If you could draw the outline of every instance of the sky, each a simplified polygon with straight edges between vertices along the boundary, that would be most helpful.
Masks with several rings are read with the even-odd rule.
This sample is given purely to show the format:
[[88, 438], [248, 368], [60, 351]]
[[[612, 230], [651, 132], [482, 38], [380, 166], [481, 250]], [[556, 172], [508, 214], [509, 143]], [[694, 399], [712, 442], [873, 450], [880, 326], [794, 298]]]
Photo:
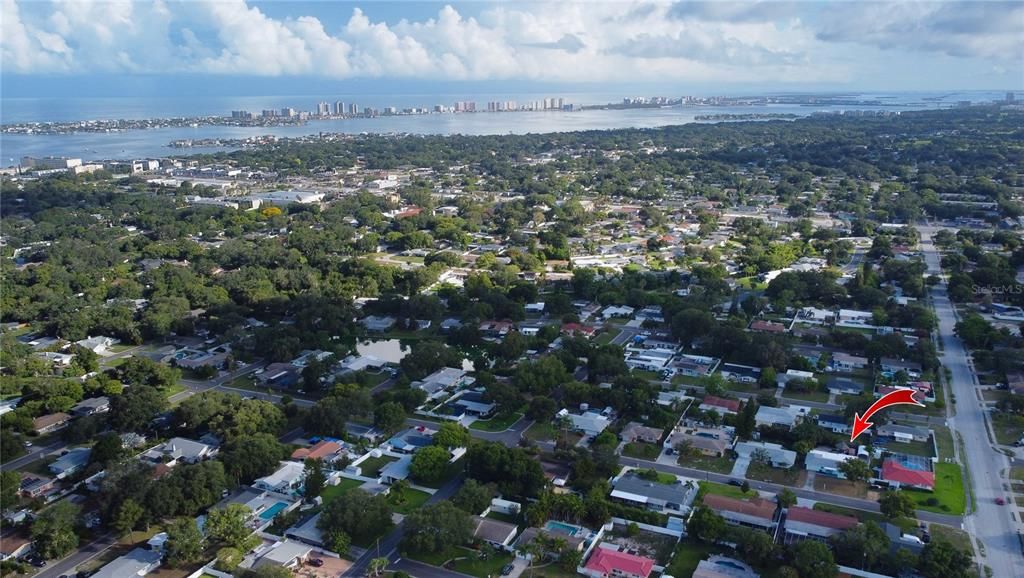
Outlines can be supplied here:
[[1024, 89], [1024, 2], [861, 1], [657, 2], [629, 1], [575, 2], [266, 2], [251, 0], [160, 0], [145, 2], [76, 0], [0, 0], [0, 94], [4, 96], [105, 95], [135, 93], [284, 94], [296, 91], [344, 88], [380, 92], [433, 93], [451, 87], [529, 91], [550, 87], [586, 90], [667, 89], [684, 94], [777, 91]]

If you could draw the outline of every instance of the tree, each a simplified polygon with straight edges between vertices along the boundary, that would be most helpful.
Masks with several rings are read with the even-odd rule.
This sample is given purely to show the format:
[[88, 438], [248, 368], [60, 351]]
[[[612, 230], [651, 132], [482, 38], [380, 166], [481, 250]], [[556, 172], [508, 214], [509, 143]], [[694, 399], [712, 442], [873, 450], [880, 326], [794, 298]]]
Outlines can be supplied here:
[[109, 433], [98, 437], [92, 449], [90, 456], [91, 463], [95, 463], [104, 466], [112, 462], [118, 461], [124, 454], [125, 452], [120, 436], [114, 433]]
[[556, 402], [548, 396], [535, 396], [530, 402], [529, 408], [527, 412], [527, 417], [536, 421], [549, 421], [554, 415], [558, 408]]
[[361, 490], [356, 489], [346, 493], [333, 500], [324, 507], [317, 527], [329, 535], [339, 531], [360, 542], [366, 542], [380, 536], [392, 526], [391, 509], [386, 497], [382, 495], [373, 496]]
[[194, 563], [202, 560], [203, 546], [203, 537], [193, 519], [187, 518], [178, 518], [167, 527], [167, 540], [164, 547], [168, 566], [173, 567]]
[[0, 510], [6, 510], [17, 503], [18, 499], [18, 493], [20, 489], [21, 479], [20, 475], [16, 471], [9, 470], [0, 472]]
[[310, 458], [305, 460], [304, 479], [304, 495], [307, 500], [312, 500], [320, 495], [325, 485], [326, 479], [323, 469], [323, 462], [319, 459]]
[[79, 538], [75, 531], [81, 508], [65, 499], [42, 511], [33, 523], [31, 533], [35, 548], [43, 557], [48, 559], [61, 558], [75, 550], [79, 544]]
[[120, 504], [110, 525], [121, 535], [133, 532], [146, 514], [146, 512], [142, 506], [132, 499], [128, 499]]
[[441, 424], [434, 436], [434, 444], [449, 449], [460, 447], [468, 447], [471, 441], [471, 437], [468, 429], [458, 423], [452, 422], [446, 422]]
[[493, 486], [481, 483], [469, 478], [455, 494], [452, 498], [452, 503], [461, 509], [471, 514], [478, 515], [482, 512], [489, 506], [494, 495], [494, 490]]
[[487, 384], [484, 399], [495, 404], [499, 413], [504, 414], [508, 414], [519, 410], [523, 403], [523, 399], [518, 389], [510, 383], [506, 381], [494, 381], [494, 383]]
[[850, 528], [837, 535], [833, 536], [830, 541], [838, 562], [846, 566], [872, 568], [889, 552], [890, 541], [884, 530], [876, 523], [869, 521], [863, 524]]
[[261, 433], [250, 436], [245, 436], [234, 439], [227, 444], [221, 454], [220, 458], [228, 475], [240, 483], [247, 483], [259, 477], [269, 474], [277, 468], [281, 459], [287, 458], [287, 448], [277, 440], [273, 434]]
[[968, 576], [968, 571], [972, 565], [972, 556], [968, 553], [957, 548], [947, 541], [942, 539], [933, 539], [921, 552], [918, 570], [927, 578], [963, 578]]
[[403, 546], [409, 550], [426, 553], [439, 552], [468, 542], [472, 537], [472, 527], [469, 515], [456, 507], [450, 502], [444, 501], [409, 512], [404, 521], [405, 535]]
[[343, 555], [347, 553], [351, 545], [351, 537], [344, 531], [337, 529], [333, 529], [324, 531], [325, 545], [333, 552]]
[[211, 510], [208, 514], [205, 527], [207, 535], [212, 539], [225, 545], [243, 552], [247, 551], [253, 547], [253, 543], [259, 540], [245, 524], [252, 512], [242, 504], [232, 503], [223, 508]]
[[901, 517], [912, 517], [915, 513], [915, 504], [912, 498], [907, 494], [898, 490], [891, 490], [886, 492], [880, 497], [879, 502], [881, 513], [890, 519], [895, 519]]
[[319, 400], [307, 411], [305, 419], [305, 428], [311, 432], [327, 436], [340, 437], [345, 434], [345, 424], [350, 416], [350, 406], [343, 397], [333, 396], [328, 396]]
[[158, 414], [167, 408], [167, 400], [164, 392], [154, 387], [143, 385], [135, 385], [125, 390], [121, 395], [112, 397], [109, 421], [111, 427], [120, 432], [131, 432], [140, 431], [147, 427]]
[[752, 399], [745, 403], [738, 417], [736, 427], [736, 436], [742, 439], [751, 439], [756, 427], [756, 416], [758, 409], [758, 403]]
[[389, 559], [385, 557], [380, 557], [374, 558], [369, 562], [368, 570], [375, 576], [379, 576], [387, 567], [390, 563]]
[[404, 407], [400, 404], [396, 402], [386, 402], [379, 405], [374, 412], [374, 424], [383, 431], [390, 433], [397, 431], [405, 425], [406, 413]]
[[787, 508], [796, 504], [797, 502], [797, 498], [794, 492], [788, 488], [783, 488], [776, 496], [778, 504], [783, 508]]
[[846, 477], [849, 481], [858, 481], [865, 480], [871, 477], [872, 471], [868, 463], [860, 459], [852, 458], [840, 463], [838, 468]]
[[723, 536], [726, 530], [726, 524], [721, 515], [708, 508], [701, 506], [692, 514], [687, 524], [687, 534], [695, 536], [702, 541], [713, 543]]
[[775, 557], [775, 545], [771, 538], [766, 532], [759, 530], [746, 529], [740, 533], [737, 542], [737, 550], [742, 553], [744, 560], [755, 566], [762, 566]]
[[813, 540], [804, 540], [797, 543], [792, 549], [792, 566], [798, 571], [800, 578], [834, 578], [838, 573], [838, 567], [835, 563], [832, 552], [826, 544]]
[[430, 484], [440, 482], [447, 472], [451, 453], [443, 447], [434, 445], [423, 448], [414, 454], [409, 468], [410, 476], [417, 481]]
[[484, 483], [495, 483], [502, 494], [509, 496], [533, 497], [538, 495], [546, 483], [543, 472], [538, 461], [533, 456], [518, 448], [509, 448], [498, 442], [478, 442], [471, 445], [465, 458], [468, 464], [468, 473], [470, 477]]

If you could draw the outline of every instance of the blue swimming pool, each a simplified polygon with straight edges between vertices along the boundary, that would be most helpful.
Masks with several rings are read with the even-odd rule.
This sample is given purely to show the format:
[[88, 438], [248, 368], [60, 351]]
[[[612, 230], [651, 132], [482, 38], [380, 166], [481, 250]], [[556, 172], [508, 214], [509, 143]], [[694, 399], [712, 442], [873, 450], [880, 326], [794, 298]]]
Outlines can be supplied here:
[[560, 522], [556, 521], [548, 521], [545, 526], [547, 530], [573, 536], [579, 531], [578, 527]]
[[270, 520], [279, 513], [283, 509], [287, 508], [288, 504], [284, 502], [278, 502], [273, 505], [265, 510], [260, 514], [260, 518], [266, 520]]

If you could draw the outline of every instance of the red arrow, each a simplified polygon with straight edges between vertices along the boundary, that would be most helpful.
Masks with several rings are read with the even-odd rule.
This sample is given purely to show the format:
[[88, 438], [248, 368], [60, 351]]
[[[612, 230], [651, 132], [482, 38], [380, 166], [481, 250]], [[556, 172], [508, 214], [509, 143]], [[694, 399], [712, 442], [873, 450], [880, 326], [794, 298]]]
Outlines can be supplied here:
[[866, 411], [862, 418], [859, 413], [855, 414], [855, 419], [852, 430], [851, 437], [851, 443], [874, 423], [866, 421], [875, 413], [884, 408], [895, 405], [906, 404], [924, 407], [924, 404], [916, 400], [914, 396], [917, 392], [911, 389], [898, 389], [885, 395], [873, 403]]

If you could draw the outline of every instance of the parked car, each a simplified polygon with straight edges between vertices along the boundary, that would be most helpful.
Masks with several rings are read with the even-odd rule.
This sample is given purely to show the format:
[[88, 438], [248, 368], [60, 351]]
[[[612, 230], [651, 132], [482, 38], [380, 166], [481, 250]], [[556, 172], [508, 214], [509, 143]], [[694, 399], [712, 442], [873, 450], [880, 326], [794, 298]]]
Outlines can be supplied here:
[[323, 566], [324, 563], [322, 559], [318, 558], [314, 558], [309, 560], [309, 565], [313, 566], [314, 567], [319, 567]]
[[995, 503], [998, 505], [1005, 505], [1006, 502], [1005, 502], [1004, 498], [1000, 497], [998, 497], [995, 499]]
[[739, 487], [743, 485], [744, 484], [740, 481], [735, 479], [730, 479], [728, 483], [731, 485]]
[[501, 570], [501, 574], [504, 576], [510, 575], [514, 568], [514, 564], [506, 564]]

